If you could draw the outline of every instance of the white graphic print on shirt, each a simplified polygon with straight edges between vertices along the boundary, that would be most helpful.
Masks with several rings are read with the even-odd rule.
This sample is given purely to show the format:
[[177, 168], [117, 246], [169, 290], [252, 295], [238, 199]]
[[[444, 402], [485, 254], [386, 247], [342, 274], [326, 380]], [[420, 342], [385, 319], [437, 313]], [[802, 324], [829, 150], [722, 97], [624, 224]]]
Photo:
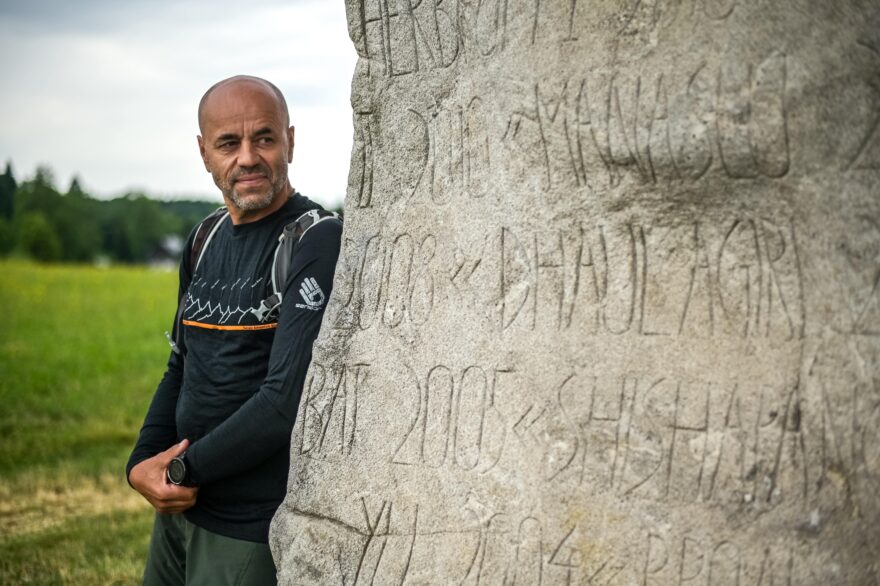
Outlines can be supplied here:
[[250, 277], [238, 279], [231, 284], [221, 284], [219, 280], [213, 282], [209, 282], [199, 276], [191, 284], [185, 298], [184, 321], [215, 325], [246, 325], [259, 323], [253, 312], [258, 311], [262, 300], [267, 296], [265, 280], [261, 276], [252, 282]]

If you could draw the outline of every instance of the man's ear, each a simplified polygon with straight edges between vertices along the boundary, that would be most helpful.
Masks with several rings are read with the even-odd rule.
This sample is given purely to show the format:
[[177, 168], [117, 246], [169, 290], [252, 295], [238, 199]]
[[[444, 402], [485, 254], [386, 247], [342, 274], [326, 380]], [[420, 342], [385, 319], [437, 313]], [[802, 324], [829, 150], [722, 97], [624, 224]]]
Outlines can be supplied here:
[[200, 155], [203, 161], [204, 166], [209, 173], [211, 172], [208, 164], [205, 146], [204, 140], [201, 135], [197, 135], [197, 139]]
[[294, 147], [295, 130], [293, 126], [290, 126], [287, 131], [288, 135], [289, 146], [288, 155], [288, 163], [292, 163]]

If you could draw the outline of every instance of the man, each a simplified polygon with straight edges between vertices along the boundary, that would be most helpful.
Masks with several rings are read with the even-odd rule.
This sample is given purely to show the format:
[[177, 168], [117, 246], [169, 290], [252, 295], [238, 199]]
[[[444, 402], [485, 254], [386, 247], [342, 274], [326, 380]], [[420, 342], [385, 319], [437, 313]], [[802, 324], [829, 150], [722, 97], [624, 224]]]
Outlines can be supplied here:
[[273, 259], [281, 230], [306, 212], [320, 207], [294, 191], [288, 179], [288, 164], [293, 161], [294, 135], [283, 94], [272, 84], [259, 78], [239, 76], [221, 81], [208, 90], [199, 104], [199, 150], [205, 166], [223, 195], [228, 214], [221, 219], [198, 259], [191, 254], [198, 228], [188, 238], [180, 268], [180, 320], [175, 319], [175, 339], [167, 370], [157, 389], [127, 467], [128, 481], [157, 511], [144, 578], [146, 584], [172, 585], [275, 584], [275, 571], [268, 545], [269, 522], [285, 494], [289, 463], [289, 442], [313, 343], [317, 336], [340, 247], [341, 223], [337, 220], [317, 222], [302, 236], [293, 256], [279, 312], [266, 313], [264, 300], [270, 296]]

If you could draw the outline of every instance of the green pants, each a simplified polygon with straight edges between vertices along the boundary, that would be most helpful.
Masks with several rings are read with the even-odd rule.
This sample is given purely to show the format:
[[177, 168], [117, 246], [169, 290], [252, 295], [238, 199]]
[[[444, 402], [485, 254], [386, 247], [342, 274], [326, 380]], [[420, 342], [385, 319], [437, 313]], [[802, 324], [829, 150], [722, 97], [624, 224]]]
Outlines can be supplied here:
[[275, 569], [268, 544], [258, 543], [234, 539], [209, 532], [190, 523], [181, 515], [156, 514], [144, 577], [144, 586], [260, 586], [276, 584]]

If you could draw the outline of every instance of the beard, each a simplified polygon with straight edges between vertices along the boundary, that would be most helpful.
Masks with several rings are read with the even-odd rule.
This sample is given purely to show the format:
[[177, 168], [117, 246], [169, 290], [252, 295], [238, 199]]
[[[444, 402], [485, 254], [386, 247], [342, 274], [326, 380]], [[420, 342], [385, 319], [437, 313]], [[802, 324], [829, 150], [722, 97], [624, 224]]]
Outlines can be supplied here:
[[[231, 179], [228, 181], [212, 173], [215, 183], [220, 189], [226, 200], [231, 202], [233, 206], [242, 211], [256, 211], [264, 209], [270, 206], [283, 191], [286, 184], [287, 172], [287, 165], [285, 164], [278, 174], [273, 176], [268, 168], [262, 167], [239, 171], [232, 175]], [[270, 180], [270, 185], [263, 192], [239, 192], [235, 187], [236, 180], [239, 176], [256, 172], [261, 173]]]
[[231, 189], [227, 197], [237, 209], [244, 211], [253, 211], [265, 209], [271, 205], [277, 195], [277, 190], [271, 188], [263, 193], [250, 194], [246, 195], [239, 194], [238, 190]]

